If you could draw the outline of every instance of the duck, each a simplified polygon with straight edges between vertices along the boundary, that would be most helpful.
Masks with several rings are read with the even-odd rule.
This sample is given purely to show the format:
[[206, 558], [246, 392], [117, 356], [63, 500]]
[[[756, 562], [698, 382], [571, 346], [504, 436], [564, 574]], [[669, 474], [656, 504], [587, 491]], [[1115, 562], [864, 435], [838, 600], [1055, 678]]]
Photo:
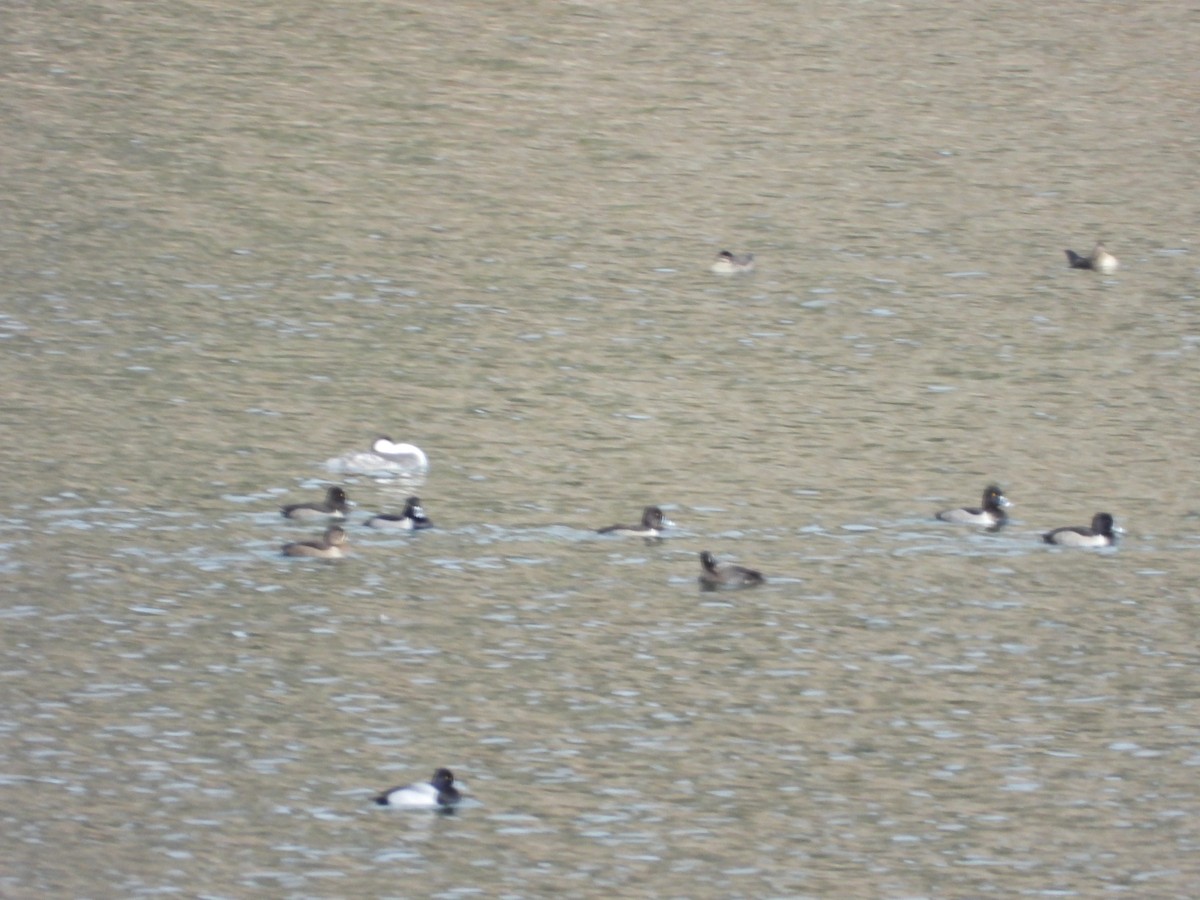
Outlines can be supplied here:
[[1006, 509], [1012, 505], [997, 485], [989, 485], [983, 492], [980, 509], [967, 507], [945, 510], [937, 513], [936, 518], [946, 522], [984, 526], [994, 531], [1002, 527], [1007, 521]]
[[718, 566], [715, 558], [711, 552], [704, 551], [699, 554], [702, 570], [699, 580], [702, 586], [711, 589], [726, 587], [740, 587], [758, 585], [764, 583], [765, 579], [759, 571], [735, 565]]
[[339, 518], [344, 518], [349, 509], [349, 502], [346, 493], [341, 487], [334, 486], [328, 488], [324, 501], [320, 503], [301, 503], [288, 505], [281, 508], [281, 515], [286, 518], [301, 520], [324, 517]]
[[418, 530], [432, 527], [432, 521], [426, 517], [418, 496], [412, 496], [407, 499], [405, 507], [401, 514], [379, 514], [367, 520], [365, 524], [370, 527], [382, 529], [397, 530]]
[[1056, 528], [1042, 535], [1042, 540], [1048, 544], [1079, 547], [1103, 547], [1114, 546], [1117, 541], [1117, 535], [1123, 533], [1123, 529], [1116, 526], [1113, 516], [1106, 512], [1096, 512], [1090, 526], [1068, 526]]
[[736, 254], [727, 250], [721, 250], [711, 267], [711, 271], [717, 274], [726, 275], [745, 273], [752, 271], [755, 265], [753, 253]]
[[659, 537], [664, 528], [673, 525], [671, 521], [665, 518], [661, 509], [657, 506], [646, 506], [643, 511], [641, 523], [637, 525], [631, 525], [615, 524], [598, 529], [598, 534], [615, 534], [648, 537], [647, 538]]
[[1085, 257], [1080, 255], [1069, 249], [1065, 251], [1070, 267], [1097, 271], [1105, 275], [1110, 275], [1116, 272], [1119, 267], [1119, 260], [1105, 248], [1104, 243], [1098, 242], [1089, 256]]
[[448, 812], [461, 801], [461, 794], [455, 786], [453, 773], [447, 768], [437, 768], [429, 782], [423, 782], [391, 788], [377, 796], [374, 800], [377, 805], [408, 809], [438, 809]]
[[286, 543], [282, 548], [282, 552], [285, 556], [330, 559], [339, 559], [345, 556], [344, 548], [349, 544], [345, 531], [339, 526], [330, 526], [320, 540], [311, 541]]

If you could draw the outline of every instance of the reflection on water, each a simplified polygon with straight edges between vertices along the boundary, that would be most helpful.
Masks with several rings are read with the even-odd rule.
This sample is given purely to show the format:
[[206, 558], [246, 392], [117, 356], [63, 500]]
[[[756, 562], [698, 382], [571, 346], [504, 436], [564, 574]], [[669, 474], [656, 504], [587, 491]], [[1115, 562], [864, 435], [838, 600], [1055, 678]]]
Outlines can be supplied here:
[[[435, 11], [328, 8], [82, 11], [71, 21], [11, 12], [7, 103], [17, 139], [0, 152], [10, 179], [0, 351], [9, 437], [0, 543], [6, 849], [5, 896], [276, 893], [769, 896], [1190, 895], [1197, 880], [1193, 626], [1199, 505], [1187, 491], [1198, 444], [1194, 224], [1176, 198], [1196, 168], [1186, 8], [1166, 3], [1104, 11], [851, 7], [755, 10], [662, 3], [633, 15], [598, 3]], [[347, 560], [285, 559], [278, 548], [325, 528], [280, 518], [279, 507], [336, 483], [354, 499]], [[452, 818], [374, 809], [375, 793], [450, 766], [469, 799]], [[1013, 522], [994, 535], [932, 518], [995, 480], [1016, 503]], [[1130, 531], [1115, 551], [1044, 547], [1039, 534], [1110, 508]], [[701, 593], [696, 560], [701, 549], [768, 574], [754, 591]], [[429, 454], [426, 472], [338, 464], [387, 432]], [[363, 522], [418, 491], [436, 529], [378, 534]], [[657, 502], [677, 525], [659, 542], [595, 533]], [[1062, 249], [1102, 240], [1122, 259], [1112, 278], [1068, 268]], [[755, 272], [723, 279], [708, 269], [722, 246], [755, 252]]]

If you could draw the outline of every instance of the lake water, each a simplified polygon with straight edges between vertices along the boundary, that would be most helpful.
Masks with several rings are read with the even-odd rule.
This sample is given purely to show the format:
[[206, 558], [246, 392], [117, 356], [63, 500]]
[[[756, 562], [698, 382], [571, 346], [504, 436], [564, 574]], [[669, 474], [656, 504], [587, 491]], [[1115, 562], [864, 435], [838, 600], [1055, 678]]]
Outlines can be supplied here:
[[[470, 897], [1194, 897], [1199, 891], [1200, 347], [1195, 184], [1200, 155], [1195, 6], [1172, 1], [1137, 4], [466, 2], [425, 9], [388, 4], [214, 3], [23, 5], [4, 10], [0, 359], [5, 435], [0, 681], [1, 893], [7, 897]], [[281, 519], [280, 504], [318, 499], [335, 482], [354, 500], [349, 560], [286, 560], [278, 548], [324, 528]], [[326, 461], [367, 447], [379, 433], [420, 445], [431, 467], [416, 478], [335, 474]], [[373, 796], [450, 766], [468, 798], [453, 817], [381, 810]], [[1015, 521], [996, 535], [934, 521], [937, 508], [975, 503], [989, 481], [1005, 486]], [[1062, 550], [1039, 543], [1041, 531], [1087, 521], [1109, 510], [1128, 531], [1115, 551]], [[703, 594], [697, 584], [700, 550], [766, 573], [756, 590]], [[362, 522], [418, 493], [438, 528], [417, 534], [374, 534]], [[677, 523], [660, 543], [596, 535], [654, 502]], [[1086, 253], [1100, 239], [1123, 263], [1113, 277], [1067, 268], [1065, 247]], [[721, 278], [708, 270], [720, 248], [756, 253], [752, 275]]]

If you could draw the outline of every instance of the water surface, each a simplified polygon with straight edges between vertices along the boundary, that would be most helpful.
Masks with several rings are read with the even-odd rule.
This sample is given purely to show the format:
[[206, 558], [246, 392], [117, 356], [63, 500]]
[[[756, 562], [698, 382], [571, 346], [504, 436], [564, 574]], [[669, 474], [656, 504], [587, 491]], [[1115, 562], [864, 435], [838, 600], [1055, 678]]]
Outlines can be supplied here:
[[[1195, 670], [1200, 366], [1191, 186], [1197, 169], [1195, 11], [1168, 1], [1117, 9], [966, 4], [659, 4], [635, 10], [618, 3], [457, 4], [442, 11], [373, 6], [97, 3], [4, 12], [6, 141], [0, 360], [7, 434], [0, 533], [4, 593], [0, 767], [6, 896], [595, 896], [830, 897], [1193, 896], [1200, 881]], [[352, 558], [335, 564], [281, 558], [279, 545], [321, 532], [278, 517], [280, 504], [318, 498], [335, 478], [354, 500]], [[378, 791], [447, 766], [459, 776], [469, 801], [452, 817], [394, 814], [369, 803]], [[422, 446], [432, 468], [416, 478], [334, 475], [324, 463], [384, 434]], [[1039, 533], [1110, 510], [1129, 531], [1117, 551], [1071, 552], [1041, 546]], [[1014, 522], [998, 535], [941, 525], [933, 511], [976, 501], [993, 480], [1015, 501]], [[767, 573], [754, 591], [700, 593], [697, 554], [702, 550]], [[438, 528], [414, 535], [376, 534], [361, 523], [417, 492]], [[678, 524], [660, 543], [598, 536], [594, 528], [635, 518], [655, 502]], [[1067, 269], [1064, 248], [1086, 251], [1101, 238], [1123, 262], [1113, 278]], [[707, 267], [722, 247], [757, 254], [752, 276], [719, 279]]]

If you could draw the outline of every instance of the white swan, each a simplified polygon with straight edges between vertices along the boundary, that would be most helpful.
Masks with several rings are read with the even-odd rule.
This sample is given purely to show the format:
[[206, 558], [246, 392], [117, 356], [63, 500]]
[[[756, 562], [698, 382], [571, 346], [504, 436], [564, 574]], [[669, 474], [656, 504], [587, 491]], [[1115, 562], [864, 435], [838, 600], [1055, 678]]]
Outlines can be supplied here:
[[340, 474], [418, 475], [429, 469], [428, 457], [420, 448], [413, 444], [392, 441], [390, 437], [380, 435], [372, 444], [370, 451], [354, 451], [326, 461], [326, 468]]

